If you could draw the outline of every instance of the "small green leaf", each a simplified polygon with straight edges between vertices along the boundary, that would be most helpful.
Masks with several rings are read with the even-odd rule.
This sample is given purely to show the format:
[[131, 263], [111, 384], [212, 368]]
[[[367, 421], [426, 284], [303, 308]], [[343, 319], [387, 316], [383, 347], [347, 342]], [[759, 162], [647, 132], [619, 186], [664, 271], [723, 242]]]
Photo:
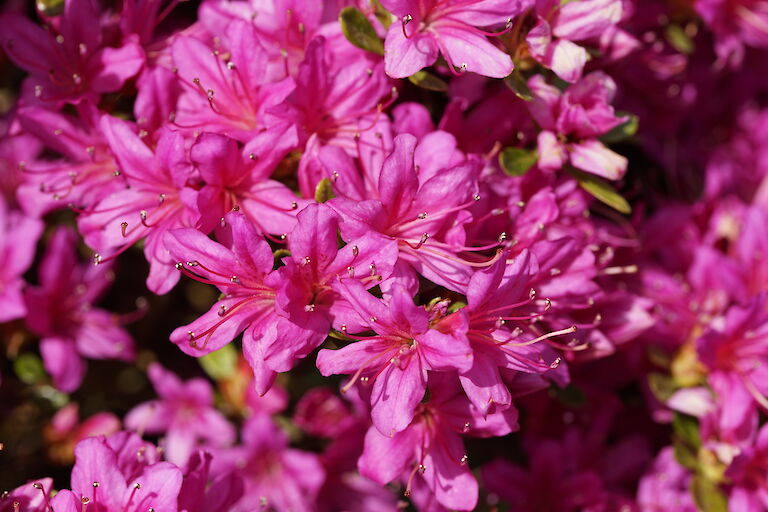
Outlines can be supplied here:
[[728, 512], [728, 503], [725, 495], [714, 482], [699, 474], [694, 477], [691, 484], [691, 491], [698, 509], [702, 512]]
[[627, 121], [615, 127], [611, 130], [600, 137], [601, 141], [607, 144], [617, 143], [633, 137], [637, 133], [639, 126], [639, 118], [633, 114], [623, 114], [629, 117]]
[[673, 379], [668, 375], [660, 373], [650, 373], [648, 376], [648, 382], [650, 390], [659, 401], [663, 403], [669, 399], [675, 391], [675, 387]]
[[569, 171], [583, 189], [600, 201], [621, 213], [626, 214], [631, 213], [631, 207], [627, 201], [608, 183], [594, 175], [573, 169], [569, 169]]
[[673, 446], [673, 451], [676, 461], [684, 468], [695, 471], [698, 466], [698, 459], [695, 451], [684, 443], [678, 440], [675, 440]]
[[379, 0], [371, 0], [371, 5], [374, 10], [374, 14], [379, 21], [385, 29], [388, 29], [392, 22], [392, 17], [391, 13], [384, 8], [381, 4]]
[[447, 83], [438, 77], [424, 70], [422, 70], [408, 77], [408, 80], [415, 85], [424, 89], [439, 92], [445, 92], [449, 89]]
[[666, 26], [665, 33], [665, 37], [668, 43], [674, 48], [681, 53], [687, 55], [691, 54], [696, 49], [693, 40], [688, 36], [683, 28], [676, 24], [670, 24]]
[[529, 101], [533, 99], [533, 94], [529, 87], [525, 78], [516, 67], [511, 74], [504, 78], [505, 84], [520, 98], [526, 101]]
[[15, 360], [13, 364], [14, 370], [19, 379], [26, 384], [35, 384], [41, 382], [47, 377], [41, 360], [35, 353], [21, 353]]
[[457, 300], [452, 302], [450, 306], [448, 307], [448, 311], [449, 313], [453, 313], [467, 306], [466, 302], [459, 300]]
[[354, 46], [371, 52], [380, 55], [384, 55], [384, 45], [370, 22], [367, 18], [361, 11], [354, 7], [349, 6], [341, 10], [339, 17], [343, 34]]
[[526, 173], [538, 161], [538, 155], [537, 151], [514, 147], [508, 147], [503, 149], [499, 155], [499, 164], [506, 174], [513, 176], [520, 176]]
[[673, 417], [672, 426], [676, 437], [688, 446], [696, 450], [701, 446], [701, 441], [698, 421], [693, 417], [683, 414], [675, 413]]
[[199, 358], [200, 364], [205, 372], [212, 378], [216, 380], [223, 380], [229, 378], [235, 374], [237, 365], [237, 352], [233, 345], [230, 343], [217, 350]]
[[333, 190], [333, 186], [331, 181], [327, 178], [323, 178], [316, 187], [315, 194], [315, 201], [319, 203], [323, 203], [335, 197]]
[[36, 5], [37, 9], [46, 16], [50, 17], [54, 17], [59, 15], [63, 13], [64, 7], [64, 0], [37, 0]]

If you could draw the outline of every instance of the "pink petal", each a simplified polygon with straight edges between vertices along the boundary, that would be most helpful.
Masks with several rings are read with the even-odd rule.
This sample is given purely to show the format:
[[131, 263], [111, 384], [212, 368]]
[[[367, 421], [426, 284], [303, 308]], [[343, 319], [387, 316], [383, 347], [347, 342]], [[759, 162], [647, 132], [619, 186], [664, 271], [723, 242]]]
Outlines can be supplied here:
[[71, 392], [77, 389], [81, 383], [86, 371], [85, 361], [81, 358], [76, 349], [74, 341], [69, 339], [51, 337], [42, 339], [40, 343], [40, 349], [46, 371], [52, 376], [54, 386], [58, 389], [64, 392]]
[[[430, 33], [418, 32], [406, 38], [400, 22], [393, 22], [388, 31], [385, 42], [385, 73], [392, 78], [405, 78], [434, 63], [438, 56], [438, 47], [434, 38]], [[412, 21], [406, 28], [409, 32], [414, 30], [416, 21]]]
[[489, 42], [486, 37], [470, 30], [454, 26], [439, 25], [435, 23], [435, 29], [439, 31], [440, 48], [449, 63], [456, 67], [485, 76], [496, 78], [503, 78], [510, 74], [514, 67], [510, 56]]
[[587, 172], [612, 180], [617, 180], [622, 178], [627, 168], [627, 159], [605, 147], [602, 143], [595, 139], [591, 139], [571, 146], [570, 158], [572, 165]]

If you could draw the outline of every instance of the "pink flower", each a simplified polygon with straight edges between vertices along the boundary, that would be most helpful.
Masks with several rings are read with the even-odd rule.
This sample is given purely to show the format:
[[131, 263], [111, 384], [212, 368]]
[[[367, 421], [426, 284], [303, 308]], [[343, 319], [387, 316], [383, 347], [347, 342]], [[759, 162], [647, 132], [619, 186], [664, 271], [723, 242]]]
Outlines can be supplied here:
[[240, 20], [233, 20], [222, 37], [224, 48], [215, 50], [196, 38], [189, 36], [180, 36], [175, 39], [171, 47], [172, 56], [182, 88], [175, 111], [173, 125], [189, 133], [208, 131], [223, 134], [241, 141], [248, 141], [271, 122], [266, 113], [267, 109], [282, 102], [294, 87], [293, 80], [289, 77], [277, 82], [270, 82], [264, 72], [268, 57], [251, 24]]
[[102, 114], [96, 107], [84, 101], [75, 106], [79, 115], [74, 116], [39, 107], [26, 107], [19, 110], [19, 121], [28, 132], [35, 135], [50, 150], [63, 155], [63, 159], [26, 162], [20, 165], [25, 183], [19, 188], [17, 195], [25, 210], [38, 217], [53, 209], [69, 205], [78, 211], [91, 209], [98, 200], [111, 193], [125, 187], [125, 179], [116, 173], [117, 165], [102, 131], [99, 127], [99, 119]]
[[235, 431], [225, 417], [213, 407], [213, 392], [207, 380], [197, 378], [184, 382], [157, 363], [152, 363], [148, 369], [148, 374], [159, 399], [141, 404], [135, 407], [126, 415], [125, 424], [128, 428], [153, 434], [165, 434], [163, 444], [167, 459], [179, 466], [185, 466], [199, 441], [204, 441], [215, 447], [225, 446], [235, 441]]
[[559, 77], [568, 82], [577, 82], [581, 77], [584, 66], [588, 59], [587, 50], [572, 41], [596, 40], [619, 22], [622, 16], [622, 0], [585, 0], [562, 2], [558, 0], [536, 0], [537, 24], [528, 34], [526, 39], [531, 55], [545, 66], [553, 70]]
[[281, 126], [266, 131], [258, 135], [241, 150], [234, 139], [211, 133], [204, 133], [197, 138], [190, 151], [192, 160], [206, 184], [200, 190], [197, 203], [201, 216], [200, 230], [206, 233], [212, 231], [230, 210], [237, 207], [260, 233], [288, 234], [296, 223], [296, 213], [310, 202], [305, 199], [298, 198], [286, 185], [268, 178], [279, 162], [297, 142], [295, 127]]
[[50, 512], [50, 500], [49, 496], [53, 488], [53, 482], [51, 478], [44, 478], [36, 480], [32, 480], [23, 485], [16, 488], [0, 497], [0, 512]]
[[467, 330], [465, 325], [453, 325], [453, 332], [443, 332], [430, 328], [426, 309], [414, 305], [410, 294], [400, 285], [393, 285], [390, 301], [385, 303], [371, 295], [357, 282], [342, 279], [334, 287], [352, 306], [361, 321], [377, 334], [369, 337], [352, 337], [356, 340], [339, 350], [320, 350], [317, 359], [317, 365], [323, 375], [338, 374], [353, 375], [345, 387], [350, 387], [360, 380], [371, 383], [372, 420], [377, 429], [385, 436], [390, 436], [405, 429], [413, 419], [414, 413], [426, 390], [428, 371], [468, 370], [472, 365], [472, 354], [467, 342], [460, 335]]
[[513, 65], [511, 57], [488, 41], [486, 36], [498, 35], [481, 30], [475, 27], [507, 24], [530, 5], [529, 0], [429, 0], [425, 1], [407, 0], [382, 0], [382, 4], [401, 21], [392, 23], [387, 33], [385, 44], [385, 71], [392, 78], [405, 78], [434, 63], [441, 52], [452, 70], [469, 71], [495, 78], [502, 78], [512, 73]]
[[468, 459], [462, 441], [462, 434], [486, 437], [506, 435], [518, 428], [516, 411], [512, 409], [499, 413], [484, 415], [477, 410], [460, 394], [451, 375], [439, 376], [430, 374], [430, 400], [419, 405], [411, 423], [403, 430], [390, 436], [383, 435], [377, 428], [371, 427], [366, 435], [364, 451], [358, 462], [360, 473], [383, 485], [399, 478], [406, 483], [405, 495], [409, 496], [415, 479], [423, 479], [436, 500], [444, 507], [460, 510], [473, 510], [477, 503], [478, 485], [468, 466]]
[[[488, 266], [488, 261], [475, 261], [481, 258], [472, 253], [464, 259], [457, 253], [495, 248], [497, 244], [478, 248], [464, 247], [463, 225], [472, 218], [467, 211], [479, 198], [475, 191], [480, 162], [466, 157], [456, 149], [455, 138], [444, 132], [432, 132], [418, 141], [410, 133], [396, 136], [394, 149], [384, 162], [378, 175], [358, 177], [357, 181], [363, 181], [357, 189], [372, 188], [366, 197], [374, 197], [363, 201], [338, 196], [329, 203], [342, 216], [341, 231], [343, 237], [353, 243], [359, 238], [367, 237], [376, 238], [382, 250], [388, 246], [398, 249], [398, 272], [407, 281], [413, 283], [415, 279], [414, 271], [435, 282], [452, 290], [463, 292], [475, 267]], [[357, 172], [351, 169], [340, 169], [338, 180], [351, 181]], [[364, 182], [374, 178], [373, 185]]]
[[0, 323], [24, 316], [27, 311], [22, 294], [24, 283], [22, 276], [34, 259], [36, 245], [43, 228], [42, 224], [39, 220], [28, 217], [20, 212], [9, 210], [2, 195], [0, 195], [0, 253], [3, 263], [0, 267]]
[[325, 477], [322, 466], [316, 455], [295, 449], [288, 448], [288, 441], [285, 435], [266, 414], [256, 414], [244, 423], [241, 433], [243, 444], [229, 449], [217, 451], [212, 461], [213, 474], [218, 474], [235, 469], [245, 482], [245, 490], [242, 498], [228, 509], [228, 512], [250, 512], [263, 508], [267, 508], [282, 512], [305, 510], [313, 510], [314, 501]]
[[106, 438], [102, 436], [89, 438], [80, 442], [75, 449], [76, 462], [72, 471], [71, 482], [72, 490], [61, 490], [51, 501], [52, 508], [57, 512], [82, 512], [84, 505], [103, 512], [146, 512], [151, 508], [159, 512], [176, 512], [178, 495], [182, 484], [182, 473], [176, 466], [167, 462], [149, 462], [128, 466], [123, 463], [124, 457], [134, 461], [144, 459], [146, 449], [137, 451], [142, 444], [136, 436], [127, 437], [119, 434]]
[[768, 2], [761, 0], [697, 0], [693, 2], [695, 9], [714, 33], [716, 40], [715, 46], [719, 59], [724, 63], [739, 65], [743, 62], [745, 51], [745, 46], [760, 48], [768, 48]]
[[82, 98], [98, 99], [98, 95], [119, 90], [125, 81], [137, 73], [144, 63], [144, 54], [140, 46], [134, 42], [129, 42], [119, 47], [110, 47], [105, 44], [104, 35], [99, 16], [91, 0], [65, 0], [63, 13], [58, 24], [45, 30], [18, 14], [6, 13], [0, 17], [0, 42], [5, 52], [15, 63], [29, 72], [32, 76], [36, 96], [44, 101], [60, 103], [67, 102], [75, 103]]
[[726, 470], [726, 476], [733, 485], [729, 499], [729, 510], [751, 512], [758, 512], [768, 508], [768, 425], [764, 425], [760, 430], [753, 445], [738, 455]]
[[78, 218], [78, 226], [87, 244], [101, 253], [95, 255], [95, 262], [99, 264], [115, 257], [140, 240], [144, 238], [144, 255], [150, 263], [150, 271], [147, 281], [148, 288], [158, 294], [166, 293], [177, 283], [179, 275], [172, 266], [177, 262], [169, 255], [162, 242], [163, 234], [170, 229], [192, 225], [196, 216], [197, 191], [187, 186], [193, 172], [187, 159], [183, 137], [179, 134], [166, 129], [161, 132], [154, 150], [147, 146], [134, 132], [128, 123], [109, 116], [103, 116], [100, 125], [120, 166], [120, 171], [125, 177], [128, 187], [102, 198], [93, 209], [85, 212]]
[[535, 76], [528, 81], [535, 98], [528, 105], [532, 115], [543, 131], [538, 134], [539, 169], [548, 170], [558, 170], [568, 163], [581, 170], [612, 180], [620, 179], [626, 171], [627, 159], [605, 147], [597, 138], [626, 120], [616, 116], [610, 104], [615, 94], [616, 86], [612, 79], [602, 72], [593, 72], [561, 93], [556, 87], [547, 84], [541, 75]]

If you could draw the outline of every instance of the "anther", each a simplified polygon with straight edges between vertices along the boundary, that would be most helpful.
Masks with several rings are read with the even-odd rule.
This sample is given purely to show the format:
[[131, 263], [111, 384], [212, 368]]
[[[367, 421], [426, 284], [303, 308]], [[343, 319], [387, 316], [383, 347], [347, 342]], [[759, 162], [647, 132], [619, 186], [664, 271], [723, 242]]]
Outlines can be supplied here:
[[296, 210], [298, 207], [298, 203], [296, 201], [292, 201], [291, 205], [291, 209], [294, 210]]
[[305, 312], [314, 312], [316, 307], [315, 304], [309, 304], [304, 307]]
[[480, 201], [481, 197], [479, 194], [474, 194], [473, 196], [473, 200], [476, 201]]
[[375, 323], [377, 320], [378, 319], [374, 316], [371, 316], [369, 319], [371, 323]]
[[467, 464], [468, 458], [468, 454], [467, 456], [466, 454], [462, 456], [460, 460], [460, 464], [463, 466]]
[[468, 432], [470, 429], [470, 424], [471, 423], [467, 422], [463, 425], [462, 432], [464, 433]]
[[402, 19], [403, 24], [408, 25], [406, 24], [410, 23], [413, 19], [412, 15], [408, 14], [409, 15], [405, 15]]
[[100, 485], [101, 484], [97, 481], [95, 481], [92, 483], [92, 487], [94, 488], [98, 488]]
[[94, 263], [94, 265], [99, 265], [102, 261], [103, 258], [102, 257], [99, 253], [95, 253], [93, 257]]
[[234, 70], [235, 69], [235, 65], [232, 61], [226, 63], [226, 67], [230, 70]]
[[196, 260], [189, 260], [191, 261], [187, 261], [186, 265], [190, 267], [195, 267], [199, 266], [199, 262]]
[[257, 157], [256, 156], [254, 153], [251, 153], [248, 155], [249, 159], [254, 160], [256, 160]]
[[311, 263], [311, 259], [309, 256], [305, 256], [302, 260], [302, 263], [305, 265], [307, 265]]
[[146, 210], [142, 210], [139, 212], [142, 222], [146, 221], [148, 215]]
[[183, 264], [182, 262], [178, 262], [175, 264], [175, 268], [178, 270], [181, 270], [183, 266]]
[[55, 39], [58, 44], [63, 44], [64, 42], [64, 37], [60, 34], [58, 35], [57, 35]]
[[338, 180], [339, 176], [339, 173], [337, 171], [333, 171], [332, 174], [332, 178], [334, 182]]
[[236, 276], [232, 276], [230, 279], [231, 282], [235, 284], [240, 284], [240, 281], [238, 277]]
[[219, 308], [218, 312], [218, 316], [222, 317], [226, 315], [227, 310], [226, 306], [222, 305]]
[[85, 44], [83, 43], [79, 43], [78, 48], [81, 55], [85, 55], [87, 52], [87, 48]]
[[353, 257], [357, 257], [359, 254], [359, 248], [357, 245], [353, 245], [352, 247], [352, 251]]
[[549, 365], [550, 369], [555, 369], [559, 366], [561, 362], [561, 358], [559, 357], [558, 357]]
[[427, 212], [423, 212], [418, 215], [418, 219], [423, 220], [427, 218]]
[[121, 233], [124, 238], [127, 236], [126, 229], [127, 231], [128, 223], [124, 221], [122, 222], [121, 223]]
[[499, 236], [498, 238], [498, 242], [501, 243], [505, 241], [507, 237], [507, 236], [506, 232], [502, 232]]
[[377, 272], [377, 269], [375, 263], [371, 263], [369, 266], [370, 274], [371, 276], [375, 276]]
[[42, 490], [43, 488], [42, 484], [38, 483], [40, 482], [35, 482], [34, 484], [33, 482], [33, 487], [38, 490]]
[[352, 266], [348, 266], [347, 268], [347, 272], [349, 277], [352, 278], [354, 277], [354, 267]]
[[194, 340], [195, 336], [194, 332], [190, 330], [188, 330], [187, 333], [189, 341], [191, 342]]
[[159, 204], [163, 204], [166, 198], [166, 194], [162, 193], [159, 194], [158, 202]]

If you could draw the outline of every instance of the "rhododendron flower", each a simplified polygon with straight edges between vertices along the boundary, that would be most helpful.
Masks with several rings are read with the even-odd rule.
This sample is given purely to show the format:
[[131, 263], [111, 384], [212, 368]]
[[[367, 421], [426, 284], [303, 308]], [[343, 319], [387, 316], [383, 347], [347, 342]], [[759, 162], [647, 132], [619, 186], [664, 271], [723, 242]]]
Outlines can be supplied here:
[[529, 32], [526, 38], [531, 55], [545, 66], [551, 69], [561, 78], [568, 82], [577, 82], [581, 77], [584, 66], [588, 59], [587, 49], [574, 43], [574, 41], [596, 40], [621, 20], [622, 14], [622, 0], [583, 0], [562, 2], [558, 0], [536, 0], [537, 23]]
[[400, 285], [393, 286], [391, 300], [386, 304], [369, 293], [359, 283], [343, 280], [334, 285], [335, 290], [350, 302], [362, 322], [375, 332], [377, 336], [365, 337], [354, 337], [355, 341], [339, 350], [321, 350], [316, 363], [323, 375], [338, 374], [353, 375], [346, 386], [351, 386], [361, 379], [372, 384], [371, 397], [372, 410], [371, 415], [374, 424], [382, 434], [389, 436], [406, 428], [410, 423], [426, 389], [428, 371], [468, 370], [472, 364], [472, 354], [467, 342], [460, 337], [466, 330], [466, 325], [453, 325], [453, 332], [443, 332], [430, 328], [427, 310], [414, 305], [410, 294]]
[[36, 243], [43, 229], [42, 223], [36, 219], [30, 218], [20, 212], [9, 209], [4, 198], [0, 195], [0, 253], [3, 263], [0, 267], [0, 322], [6, 322], [13, 319], [23, 317], [27, 312], [22, 295], [23, 280], [22, 275], [33, 261]]
[[76, 102], [83, 98], [95, 99], [101, 94], [119, 90], [127, 79], [137, 73], [144, 63], [144, 54], [140, 46], [134, 42], [127, 42], [119, 47], [106, 46], [99, 16], [91, 0], [65, 0], [63, 8], [63, 13], [57, 26], [45, 30], [18, 14], [5, 12], [0, 19], [0, 42], [5, 52], [15, 63], [29, 72], [33, 76], [35, 96], [46, 102]]
[[406, 483], [405, 495], [409, 496], [414, 478], [423, 479], [438, 502], [447, 508], [461, 510], [473, 510], [477, 503], [478, 484], [469, 469], [467, 456], [462, 443], [462, 434], [482, 437], [504, 435], [517, 429], [517, 415], [514, 409], [488, 415], [484, 415], [468, 403], [451, 382], [451, 376], [438, 376], [433, 376], [430, 381], [431, 396], [429, 402], [419, 405], [411, 422], [405, 429], [391, 436], [383, 435], [377, 428], [371, 427], [366, 435], [364, 451], [358, 463], [361, 473], [384, 485], [399, 477]]
[[0, 496], [0, 512], [49, 512], [50, 508], [50, 493], [53, 488], [53, 482], [51, 478], [41, 478], [43, 479], [29, 481], [25, 484], [20, 486], [15, 489]]
[[596, 138], [627, 120], [615, 115], [610, 103], [615, 95], [616, 85], [610, 77], [600, 72], [594, 72], [561, 93], [556, 87], [547, 84], [540, 74], [528, 81], [535, 98], [529, 103], [530, 112], [543, 130], [538, 136], [539, 167], [544, 170], [554, 170], [562, 168], [568, 162], [576, 168], [613, 180], [621, 179], [627, 168], [627, 159], [609, 149]]
[[725, 63], [740, 65], [744, 58], [745, 46], [768, 48], [768, 3], [763, 0], [696, 0], [693, 4], [694, 8], [715, 34], [716, 40], [715, 47], [719, 58]]
[[738, 455], [726, 470], [726, 475], [733, 485], [729, 500], [729, 510], [759, 511], [768, 507], [768, 473], [766, 469], [768, 465], [768, 426], [764, 425], [760, 430], [754, 445]]
[[122, 327], [118, 316], [93, 306], [112, 281], [110, 269], [78, 261], [76, 250], [76, 234], [72, 229], [60, 228], [50, 240], [39, 269], [40, 287], [29, 287], [23, 294], [28, 310], [26, 322], [30, 329], [41, 337], [40, 348], [46, 370], [51, 374], [55, 386], [66, 393], [78, 388], [84, 376], [86, 368], [83, 358], [96, 359], [118, 359], [132, 362], [134, 355], [133, 340], [127, 331]]
[[269, 416], [258, 414], [246, 420], [241, 431], [243, 444], [226, 450], [215, 451], [211, 469], [215, 472], [235, 470], [243, 478], [245, 485], [244, 495], [239, 501], [230, 507], [229, 512], [249, 512], [265, 507], [281, 512], [297, 510], [311, 510], [316, 496], [324, 479], [324, 472], [316, 455], [287, 447], [288, 442], [285, 435], [272, 421]]
[[235, 433], [233, 428], [223, 415], [213, 408], [213, 393], [210, 385], [206, 380], [198, 378], [183, 382], [175, 375], [158, 364], [153, 362], [148, 369], [148, 375], [160, 399], [141, 404], [131, 410], [125, 418], [125, 426], [138, 431], [156, 434], [165, 433], [163, 444], [167, 460], [184, 467], [199, 441], [205, 441], [212, 446], [226, 446], [234, 441]]
[[[134, 132], [128, 123], [106, 115], [100, 125], [121, 167], [120, 171], [126, 178], [127, 188], [106, 196], [91, 209], [80, 215], [78, 226], [87, 244], [99, 252], [94, 258], [97, 264], [113, 258], [140, 240], [144, 238], [144, 253], [151, 265], [146, 285], [157, 294], [167, 293], [176, 283], [179, 276], [172, 266], [176, 263], [162, 244], [162, 237], [167, 230], [195, 224], [197, 191], [187, 186], [192, 170], [187, 158], [183, 138], [180, 134], [164, 129], [160, 135], [156, 146], [153, 151]], [[110, 255], [104, 255], [103, 251], [111, 251]]]
[[434, 63], [440, 52], [451, 68], [460, 71], [469, 71], [495, 78], [502, 78], [512, 73], [513, 65], [511, 57], [487, 40], [486, 36], [497, 35], [475, 28], [479, 26], [495, 26], [507, 24], [531, 4], [530, 0], [429, 0], [425, 1], [405, 0], [382, 0], [381, 4], [398, 18], [388, 29], [385, 44], [385, 71], [392, 78], [405, 78]]
[[128, 453], [113, 444], [118, 439], [113, 436], [109, 438], [101, 436], [86, 439], [80, 442], [75, 449], [76, 462], [72, 472], [71, 490], [61, 490], [51, 501], [52, 508], [57, 512], [82, 512], [82, 508], [86, 506], [105, 512], [145, 512], [150, 509], [158, 511], [176, 512], [178, 495], [182, 484], [182, 472], [173, 464], [166, 462], [157, 462], [145, 465], [137, 474], [127, 474], [121, 466], [120, 459], [122, 455], [129, 455], [135, 460], [138, 452]]

